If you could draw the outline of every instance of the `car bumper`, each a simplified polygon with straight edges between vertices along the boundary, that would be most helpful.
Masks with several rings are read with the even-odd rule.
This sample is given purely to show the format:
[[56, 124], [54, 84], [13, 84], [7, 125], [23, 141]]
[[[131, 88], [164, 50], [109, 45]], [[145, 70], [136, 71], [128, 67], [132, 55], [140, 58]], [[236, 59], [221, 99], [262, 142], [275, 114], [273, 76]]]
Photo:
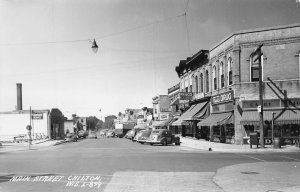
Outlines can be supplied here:
[[160, 141], [150, 140], [146, 140], [143, 142], [151, 144], [161, 144], [161, 142]]

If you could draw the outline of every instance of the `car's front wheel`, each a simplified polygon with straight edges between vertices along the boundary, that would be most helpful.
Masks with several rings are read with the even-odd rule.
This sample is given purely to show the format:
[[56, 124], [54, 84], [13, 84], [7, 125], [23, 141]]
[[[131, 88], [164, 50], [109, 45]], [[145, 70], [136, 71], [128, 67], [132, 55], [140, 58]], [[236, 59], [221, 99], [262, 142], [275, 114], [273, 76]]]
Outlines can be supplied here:
[[167, 141], [165, 140], [163, 140], [162, 143], [163, 146], [166, 146], [167, 145]]
[[175, 142], [175, 145], [180, 145], [180, 142], [178, 138]]

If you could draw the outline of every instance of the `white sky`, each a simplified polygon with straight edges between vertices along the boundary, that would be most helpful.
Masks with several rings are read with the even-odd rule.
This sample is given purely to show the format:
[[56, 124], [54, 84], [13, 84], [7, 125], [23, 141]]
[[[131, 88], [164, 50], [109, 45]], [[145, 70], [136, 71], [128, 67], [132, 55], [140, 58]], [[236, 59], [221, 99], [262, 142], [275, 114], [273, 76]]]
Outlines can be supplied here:
[[[175, 69], [179, 61], [196, 53], [201, 49], [209, 49], [234, 31], [239, 30], [295, 23], [300, 21], [300, 6], [294, 0], [147, 0], [11, 0], [0, 0], [0, 111], [12, 111], [16, 105], [16, 83], [23, 83], [23, 109], [44, 109], [59, 108], [68, 118], [73, 113], [83, 116], [94, 115], [98, 117], [123, 112], [127, 108], [133, 108], [152, 107], [152, 98], [158, 94], [167, 94], [167, 89], [179, 82]], [[92, 52], [89, 40], [95, 38], [100, 48], [96, 54]], [[181, 16], [185, 11], [187, 5], [187, 29], [184, 16]]]

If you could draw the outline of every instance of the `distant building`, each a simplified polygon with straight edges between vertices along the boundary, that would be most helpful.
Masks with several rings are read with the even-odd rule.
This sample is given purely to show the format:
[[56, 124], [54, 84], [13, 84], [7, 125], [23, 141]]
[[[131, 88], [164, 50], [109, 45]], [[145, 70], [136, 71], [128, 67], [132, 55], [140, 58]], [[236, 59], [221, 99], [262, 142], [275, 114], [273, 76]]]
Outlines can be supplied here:
[[158, 95], [152, 98], [153, 108], [153, 116], [154, 120], [156, 120], [160, 121], [168, 119], [170, 115], [170, 99], [168, 95]]

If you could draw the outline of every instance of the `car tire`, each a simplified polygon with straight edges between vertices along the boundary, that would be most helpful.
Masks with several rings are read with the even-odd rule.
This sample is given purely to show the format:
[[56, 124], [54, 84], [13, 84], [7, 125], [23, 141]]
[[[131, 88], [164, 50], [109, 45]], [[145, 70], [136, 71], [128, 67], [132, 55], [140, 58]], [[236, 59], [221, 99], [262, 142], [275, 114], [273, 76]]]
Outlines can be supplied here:
[[180, 141], [178, 139], [175, 141], [175, 145], [180, 145]]
[[153, 143], [150, 143], [151, 146], [153, 146]]
[[163, 146], [167, 146], [167, 141], [165, 140], [163, 140], [162, 143]]
[[142, 144], [144, 144], [144, 142], [139, 142]]

